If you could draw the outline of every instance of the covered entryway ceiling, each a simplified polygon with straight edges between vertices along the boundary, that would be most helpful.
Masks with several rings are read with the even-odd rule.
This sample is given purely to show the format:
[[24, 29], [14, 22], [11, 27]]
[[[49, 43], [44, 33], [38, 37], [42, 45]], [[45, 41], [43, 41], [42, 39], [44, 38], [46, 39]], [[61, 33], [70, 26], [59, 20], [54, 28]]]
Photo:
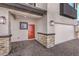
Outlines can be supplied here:
[[9, 12], [10, 10], [10, 15], [11, 13], [14, 17], [16, 19], [22, 17], [20, 18], [30, 19], [37, 20], [41, 18], [42, 16], [29, 13], [25, 13], [20, 11], [10, 9]]
[[3, 7], [15, 10], [19, 11], [26, 12], [33, 14], [39, 15], [42, 16], [47, 13], [47, 11], [33, 6], [30, 6], [26, 4], [27, 5], [20, 3], [0, 3], [0, 7]]

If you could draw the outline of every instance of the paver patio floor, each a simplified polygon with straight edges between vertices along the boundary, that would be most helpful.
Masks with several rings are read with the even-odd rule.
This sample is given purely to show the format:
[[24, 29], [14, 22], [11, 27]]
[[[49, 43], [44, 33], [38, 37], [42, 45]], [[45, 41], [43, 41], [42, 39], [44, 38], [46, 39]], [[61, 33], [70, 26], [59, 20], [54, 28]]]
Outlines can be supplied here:
[[75, 40], [70, 40], [72, 41], [65, 42], [61, 44], [55, 45], [54, 47], [50, 48], [49, 49], [44, 47], [36, 41], [25, 41], [12, 43], [12, 49], [8, 56], [79, 56], [79, 39], [73, 39]]

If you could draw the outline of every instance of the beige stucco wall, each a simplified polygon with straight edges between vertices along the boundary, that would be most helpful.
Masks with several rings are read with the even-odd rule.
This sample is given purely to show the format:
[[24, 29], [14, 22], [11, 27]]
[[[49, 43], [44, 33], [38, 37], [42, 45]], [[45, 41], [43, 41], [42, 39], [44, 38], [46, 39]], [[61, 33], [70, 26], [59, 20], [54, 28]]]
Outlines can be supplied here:
[[[55, 36], [55, 40], [57, 41], [60, 38], [56, 39], [56, 37], [60, 37], [59, 35], [61, 35], [61, 43], [65, 42], [65, 41], [68, 41], [72, 39], [69, 39], [70, 38], [70, 36], [67, 36], [68, 39], [64, 39], [66, 36], [63, 35], [63, 34], [66, 34], [66, 35], [71, 35], [71, 36], [74, 36], [74, 37], [72, 37], [73, 40], [75, 38], [75, 33], [74, 32], [75, 32], [74, 27], [73, 25], [76, 25], [77, 23], [76, 23], [76, 19], [71, 19], [72, 18], [64, 17], [64, 16], [60, 16], [60, 4], [59, 3], [49, 3], [47, 4], [47, 11], [49, 11], [47, 12], [47, 33], [55, 33], [56, 34]], [[60, 29], [63, 29], [64, 28], [64, 32], [66, 29], [70, 29], [71, 30], [72, 29], [72, 31], [70, 31], [70, 33], [69, 34], [65, 32], [62, 33], [60, 33]], [[62, 23], [58, 25], [61, 25], [63, 28], [58, 28], [58, 29], [56, 29], [57, 26], [55, 26], [57, 23]], [[53, 20], [55, 24], [52, 26], [49, 25], [51, 20]], [[57, 34], [57, 31], [59, 32], [59, 34]], [[66, 24], [66, 27], [64, 26]], [[70, 27], [73, 26], [73, 28]], [[66, 31], [69, 32], [69, 30]], [[56, 32], [55, 30], [57, 30]], [[56, 35], [58, 35], [58, 36], [56, 36]], [[72, 33], [74, 33], [72, 34]], [[74, 30], [74, 31], [73, 30]], [[71, 33], [71, 34], [70, 33]], [[64, 38], [63, 37], [64, 37]], [[64, 41], [63, 41], [64, 40]], [[56, 43], [56, 42], [55, 43]]]
[[76, 20], [75, 22], [76, 19], [72, 19], [67, 17], [61, 16], [60, 15], [60, 3], [48, 3], [47, 7], [48, 13], [47, 12], [49, 21], [51, 20], [55, 20], [53, 21], [63, 23], [70, 24], [76, 24]]
[[39, 39], [38, 31], [40, 33], [47, 33], [47, 15], [43, 15], [45, 16], [41, 16], [43, 17], [39, 19], [38, 20], [36, 24], [37, 27], [36, 30], [37, 28], [36, 32], [37, 32], [36, 36], [36, 40], [39, 41], [43, 39]]
[[[7, 8], [0, 7], [0, 16], [5, 16], [6, 18], [6, 24], [0, 24], [0, 35], [3, 35], [12, 34], [11, 41], [12, 42], [21, 41], [28, 40], [28, 30], [20, 30], [19, 27], [19, 22], [28, 22], [28, 24], [35, 24], [35, 36], [36, 40], [38, 35], [37, 34], [37, 32], [41, 32], [46, 33], [47, 31], [47, 24], [46, 26], [47, 20], [46, 22], [47, 16], [45, 15], [42, 17], [38, 19], [34, 19], [30, 18], [20, 17], [20, 16], [15, 19], [11, 14], [10, 11], [13, 11], [11, 9], [7, 9]], [[9, 20], [11, 22], [10, 24], [10, 28], [9, 25]], [[11, 32], [10, 33], [10, 31], [11, 31]]]
[[5, 8], [0, 7], [0, 16], [5, 16], [6, 18], [6, 23], [4, 24], [0, 24], [0, 35], [8, 35], [9, 33], [9, 32], [8, 29], [9, 31], [8, 24], [9, 24], [8, 21], [9, 21], [8, 18], [8, 10]]
[[37, 25], [37, 32], [46, 33], [47, 33], [47, 15], [42, 16], [39, 20], [38, 18]]
[[[6, 23], [4, 24], [0, 24], [0, 36], [3, 36], [10, 35], [9, 28], [9, 12], [7, 8], [4, 8], [0, 7], [0, 16], [4, 16], [6, 19]], [[3, 38], [0, 37], [0, 56], [7, 55], [10, 51], [10, 38], [9, 37]]]
[[[50, 26], [50, 21], [53, 20], [54, 22], [67, 24], [71, 24], [72, 26], [76, 24], [76, 20], [72, 19], [62, 16], [60, 16], [60, 9], [59, 11], [60, 7], [59, 9], [59, 3], [48, 3], [46, 9], [47, 7], [47, 15], [42, 16], [40, 19], [34, 19], [30, 18], [18, 17], [16, 19], [10, 14], [8, 9], [4, 8], [1, 8], [0, 6], [0, 16], [5, 16], [7, 19], [7, 20], [6, 24], [2, 25], [0, 24], [1, 29], [0, 27], [0, 32], [1, 36], [3, 34], [9, 34], [8, 23], [9, 25], [8, 21], [8, 16], [9, 18], [9, 19], [11, 22], [11, 31], [12, 37], [11, 41], [13, 42], [18, 41], [28, 40], [28, 30], [20, 30], [19, 27], [19, 22], [23, 21], [22, 22], [34, 23], [36, 25], [35, 29], [36, 27], [35, 32], [36, 30], [36, 36], [35, 34], [36, 38], [37, 39], [38, 39], [38, 35], [37, 32], [46, 33], [55, 33], [55, 24], [52, 26]], [[3, 29], [4, 28], [6, 29]]]
[[[10, 17], [9, 15], [11, 23], [11, 33], [12, 35], [11, 42], [21, 41], [28, 40], [28, 29], [24, 30], [20, 30], [20, 22], [28, 22], [28, 26], [30, 24], [35, 24], [35, 29], [36, 27], [36, 21], [34, 19], [26, 18], [25, 18], [21, 16], [17, 16], [16, 19], [14, 18], [13, 17], [10, 13]], [[35, 31], [36, 33], [36, 28]], [[35, 34], [35, 36], [36, 36], [36, 35]]]
[[28, 24], [35, 24], [35, 38], [37, 41], [38, 37], [38, 33], [37, 35], [38, 32], [45, 33], [47, 32], [47, 20], [46, 22], [47, 16], [45, 15], [39, 19], [35, 19], [25, 18], [20, 16], [15, 19], [14, 19], [12, 15], [10, 13], [10, 17], [9, 15], [11, 23], [11, 31], [12, 37], [11, 41], [13, 42], [20, 41], [28, 40], [28, 29], [26, 30], [20, 30], [19, 27], [20, 24], [18, 23], [23, 22], [28, 22]]
[[48, 27], [48, 33], [51, 33], [53, 30], [50, 29], [53, 28], [53, 27], [49, 25], [50, 20], [53, 20], [54, 22], [67, 24], [71, 24], [75, 25], [76, 24], [76, 20], [75, 19], [67, 18], [69, 17], [60, 16], [60, 4], [58, 3], [48, 3], [47, 6], [47, 11], [48, 9], [47, 16], [48, 21], [47, 19]]

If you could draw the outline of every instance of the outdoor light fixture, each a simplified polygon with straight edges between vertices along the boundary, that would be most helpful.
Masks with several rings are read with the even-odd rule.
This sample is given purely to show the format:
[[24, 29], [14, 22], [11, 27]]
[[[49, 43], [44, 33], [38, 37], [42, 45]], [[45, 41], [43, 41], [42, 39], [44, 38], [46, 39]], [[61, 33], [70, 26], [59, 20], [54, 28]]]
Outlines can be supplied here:
[[0, 24], [5, 24], [6, 20], [7, 19], [3, 16], [0, 16]]
[[54, 25], [54, 21], [52, 19], [50, 22], [50, 26], [53, 26]]

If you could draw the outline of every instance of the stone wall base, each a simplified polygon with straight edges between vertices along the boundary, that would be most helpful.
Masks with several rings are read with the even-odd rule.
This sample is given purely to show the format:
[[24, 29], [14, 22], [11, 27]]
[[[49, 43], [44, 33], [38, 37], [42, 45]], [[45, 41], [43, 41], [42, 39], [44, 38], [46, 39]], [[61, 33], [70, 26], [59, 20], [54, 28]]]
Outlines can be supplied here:
[[10, 45], [9, 38], [0, 38], [0, 56], [7, 55], [9, 53], [10, 49]]
[[55, 35], [53, 34], [48, 34], [38, 33], [38, 37], [37, 41], [47, 48], [50, 48], [54, 46], [55, 44]]

